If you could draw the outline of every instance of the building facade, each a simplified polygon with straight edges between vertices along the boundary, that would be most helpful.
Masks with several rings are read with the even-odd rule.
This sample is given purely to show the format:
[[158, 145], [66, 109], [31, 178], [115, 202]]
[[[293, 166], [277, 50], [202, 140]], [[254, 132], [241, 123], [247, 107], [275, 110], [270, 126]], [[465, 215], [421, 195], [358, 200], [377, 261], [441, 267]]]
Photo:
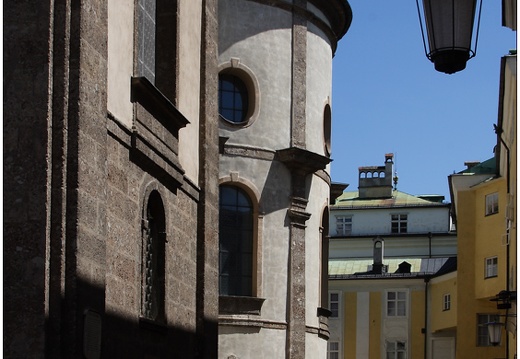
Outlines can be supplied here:
[[330, 179], [329, 171], [330, 155], [332, 61], [338, 41], [348, 29], [351, 19], [351, 9], [345, 1], [258, 1], [231, 0], [219, 2], [219, 74], [220, 108], [219, 131], [221, 145], [219, 154], [220, 214], [220, 269], [219, 358], [325, 358], [328, 335], [326, 301], [327, 232]]
[[[467, 356], [482, 357], [499, 357], [512, 358], [516, 357], [516, 325], [517, 255], [516, 206], [517, 200], [516, 133], [517, 129], [516, 96], [516, 52], [502, 58], [498, 121], [495, 127], [497, 138], [494, 157], [481, 163], [469, 163], [468, 168], [456, 174], [449, 176], [450, 189], [459, 240], [458, 300], [457, 333], [474, 333], [474, 335], [457, 335], [457, 357]], [[499, 322], [503, 324], [501, 343], [495, 345], [491, 344], [486, 325], [491, 322]]]
[[[457, 264], [457, 235], [452, 229], [449, 203], [443, 203], [443, 196], [413, 196], [395, 189], [396, 179], [393, 175], [393, 154], [386, 154], [383, 166], [367, 166], [359, 168], [359, 190], [355, 192], [345, 192], [338, 197], [330, 208], [329, 305], [333, 314], [329, 319], [330, 335], [328, 354], [330, 358], [371, 358], [392, 357], [415, 358], [420, 357], [443, 358], [454, 358], [455, 336], [451, 321], [437, 322], [433, 313], [442, 313], [443, 294], [450, 298], [457, 291], [452, 288]], [[455, 312], [455, 308], [449, 308], [451, 314]]]
[[338, 41], [349, 28], [352, 15], [347, 1], [295, 0], [206, 0], [148, 1], [140, 0], [61, 2], [26, 1], [7, 1], [4, 5], [4, 331], [4, 356], [9, 357], [118, 358], [262, 358], [266, 357], [311, 358], [325, 357], [327, 336], [326, 275], [331, 115], [332, 58]]

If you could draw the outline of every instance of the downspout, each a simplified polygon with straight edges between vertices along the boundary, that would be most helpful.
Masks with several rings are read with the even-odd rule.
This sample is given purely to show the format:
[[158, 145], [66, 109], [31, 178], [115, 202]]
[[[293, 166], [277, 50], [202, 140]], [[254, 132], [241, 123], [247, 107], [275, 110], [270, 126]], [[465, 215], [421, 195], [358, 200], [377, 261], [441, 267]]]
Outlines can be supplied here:
[[[498, 138], [506, 150], [506, 176], [507, 190], [508, 200], [509, 202], [510, 186], [510, 150], [501, 135], [503, 132], [503, 128], [496, 125], [493, 125]], [[506, 252], [506, 290], [509, 291], [510, 289], [510, 280], [509, 276], [510, 268], [510, 250], [509, 225], [509, 220], [510, 219], [506, 218], [506, 233], [507, 237]], [[506, 309], [506, 318], [505, 316], [506, 324], [506, 358], [509, 358], [509, 335], [507, 329], [508, 313], [508, 309]], [[497, 165], [498, 170], [500, 167], [500, 162]], [[509, 203], [506, 204], [509, 205]]]
[[424, 279], [425, 285], [425, 290], [424, 309], [425, 307], [424, 320], [424, 359], [428, 359], [428, 351], [429, 329], [429, 319], [428, 315], [429, 311], [428, 307], [429, 285], [430, 277], [426, 276]]

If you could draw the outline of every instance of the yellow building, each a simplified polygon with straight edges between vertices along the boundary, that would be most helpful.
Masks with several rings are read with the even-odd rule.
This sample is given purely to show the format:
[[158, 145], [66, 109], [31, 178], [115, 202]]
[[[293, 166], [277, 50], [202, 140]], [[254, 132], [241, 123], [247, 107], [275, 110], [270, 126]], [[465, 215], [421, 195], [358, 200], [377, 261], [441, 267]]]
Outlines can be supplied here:
[[[481, 163], [467, 163], [468, 168], [460, 173], [449, 176], [454, 218], [456, 222], [458, 238], [457, 317], [457, 341], [456, 348], [457, 358], [512, 358], [516, 357], [516, 232], [516, 71], [516, 52], [502, 58], [498, 122], [495, 128], [497, 135], [497, 144], [494, 158]], [[486, 322], [500, 322], [505, 324], [501, 342], [493, 346], [489, 339]]]

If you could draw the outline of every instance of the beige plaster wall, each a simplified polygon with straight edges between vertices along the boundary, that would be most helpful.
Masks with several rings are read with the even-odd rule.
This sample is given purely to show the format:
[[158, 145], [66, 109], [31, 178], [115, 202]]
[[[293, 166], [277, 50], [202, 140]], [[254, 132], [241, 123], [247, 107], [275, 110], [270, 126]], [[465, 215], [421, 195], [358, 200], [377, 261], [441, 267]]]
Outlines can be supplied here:
[[180, 0], [178, 3], [179, 19], [178, 30], [180, 35], [179, 38], [178, 68], [183, 69], [178, 75], [178, 108], [181, 112], [191, 123], [179, 131], [179, 160], [188, 177], [194, 182], [198, 182], [199, 153], [198, 149], [199, 145], [199, 138], [198, 134], [199, 128], [200, 102], [200, 60], [201, 18], [202, 0]]
[[131, 128], [133, 119], [133, 106], [130, 100], [130, 79], [133, 74], [133, 64], [134, 58], [133, 51], [134, 37], [133, 39], [134, 15], [134, 0], [112, 0], [108, 2], [108, 80], [107, 103], [108, 111], [119, 121], [129, 128]]

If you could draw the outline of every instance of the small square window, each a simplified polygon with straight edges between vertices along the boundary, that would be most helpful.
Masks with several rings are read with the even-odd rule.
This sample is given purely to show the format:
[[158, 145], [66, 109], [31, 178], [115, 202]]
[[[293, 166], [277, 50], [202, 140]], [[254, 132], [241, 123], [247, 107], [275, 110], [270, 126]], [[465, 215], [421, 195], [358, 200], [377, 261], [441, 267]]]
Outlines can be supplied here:
[[485, 258], [485, 278], [497, 277], [498, 273], [498, 258], [496, 257]]
[[391, 217], [391, 233], [407, 233], [407, 214], [392, 214]]
[[443, 297], [443, 311], [445, 311], [450, 310], [451, 306], [451, 295], [449, 294], [444, 294]]
[[386, 358], [389, 359], [406, 359], [407, 357], [407, 345], [406, 341], [386, 341]]
[[387, 316], [392, 317], [402, 317], [406, 316], [407, 298], [407, 293], [403, 291], [392, 291], [387, 293]]
[[485, 200], [485, 208], [486, 206], [485, 212], [486, 216], [498, 213], [498, 193], [494, 193], [486, 195]]
[[346, 236], [351, 235], [352, 231], [352, 216], [340, 216], [336, 217], [336, 234], [339, 236]]

